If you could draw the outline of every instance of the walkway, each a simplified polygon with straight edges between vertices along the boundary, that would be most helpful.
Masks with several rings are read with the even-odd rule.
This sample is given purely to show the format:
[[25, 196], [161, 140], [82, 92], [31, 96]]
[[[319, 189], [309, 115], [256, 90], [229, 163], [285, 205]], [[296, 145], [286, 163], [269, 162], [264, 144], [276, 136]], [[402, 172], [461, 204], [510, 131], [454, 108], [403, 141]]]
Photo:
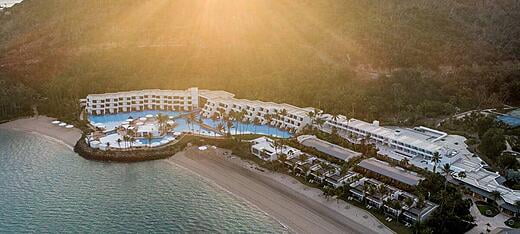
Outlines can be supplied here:
[[[470, 234], [474, 234], [487, 233], [487, 229], [491, 230], [492, 231], [497, 228], [508, 228], [504, 222], [511, 217], [509, 217], [503, 213], [500, 213], [494, 217], [487, 217], [481, 214], [476, 205], [476, 204], [473, 204], [470, 209], [471, 216], [472, 215], [475, 219], [475, 223], [478, 225], [466, 233]], [[474, 203], [474, 199], [471, 198], [473, 202]]]

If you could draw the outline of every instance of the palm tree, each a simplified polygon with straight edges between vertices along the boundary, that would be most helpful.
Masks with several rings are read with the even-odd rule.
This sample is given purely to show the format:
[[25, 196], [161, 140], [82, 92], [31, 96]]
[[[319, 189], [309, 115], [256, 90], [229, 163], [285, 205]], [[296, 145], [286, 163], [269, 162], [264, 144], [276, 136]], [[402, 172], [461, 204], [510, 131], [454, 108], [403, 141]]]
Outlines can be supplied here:
[[187, 116], [187, 120], [188, 124], [191, 123], [191, 129], [192, 133], [194, 132], [193, 127], [193, 123], [195, 122], [196, 118], [196, 116], [194, 112], [192, 112]]
[[444, 190], [446, 193], [448, 179], [451, 174], [453, 171], [451, 168], [450, 164], [446, 163], [446, 165], [445, 163], [442, 169], [442, 173], [443, 172], [446, 178], [444, 184], [445, 182], [444, 186]]
[[437, 165], [440, 161], [440, 154], [438, 152], [434, 152], [432, 158], [431, 157], [431, 162], [433, 162], [434, 163], [433, 172], [436, 173], [436, 169]]
[[220, 131], [218, 132], [223, 133], [224, 129], [224, 125], [222, 123], [218, 123], [216, 127], [217, 131]]
[[135, 142], [135, 138], [133, 137], [129, 137], [130, 149], [133, 145], [134, 140]]
[[463, 171], [460, 172], [456, 175], [460, 178], [466, 178], [466, 173]]
[[316, 118], [316, 123], [320, 128], [324, 126], [322, 125], [324, 125], [326, 121], [324, 119], [318, 118], [317, 120]]
[[260, 123], [260, 121], [256, 116], [253, 121], [255, 135], [257, 133], [256, 128], [257, 130], [257, 125], [261, 124]]
[[314, 120], [315, 116], [315, 112], [313, 111], [309, 111], [307, 114], [307, 115], [309, 118], [311, 122], [311, 126], [312, 128], [315, 122], [315, 118]]
[[280, 154], [278, 157], [278, 162], [279, 160], [282, 164], [283, 166], [284, 164], [287, 159], [287, 155], [285, 154]]
[[169, 117], [160, 113], [157, 116], [157, 118], [161, 131], [164, 131], [164, 127], [169, 118], [167, 118]]
[[[267, 114], [265, 115], [264, 116], [265, 120], [266, 120], [268, 125], [270, 125], [273, 119], [272, 115], [271, 114]], [[268, 135], [270, 135], [270, 127], [268, 126], [267, 125], [268, 129]]]
[[129, 139], [128, 135], [124, 135], [123, 138], [124, 143], [124, 147], [127, 148], [128, 137]]
[[153, 138], [153, 135], [151, 133], [147, 133], [146, 136], [147, 141], [148, 139], [148, 145], [151, 146], [151, 142]]
[[110, 142], [106, 142], [107, 149], [111, 148], [110, 147]]
[[497, 190], [495, 190], [491, 192], [491, 195], [494, 201], [497, 202], [498, 200], [501, 196], [501, 192]]
[[231, 128], [233, 127], [233, 123], [229, 118], [226, 122], [226, 125], [228, 129], [228, 135], [231, 135]]
[[117, 139], [118, 147], [121, 148], [121, 142], [122, 142], [121, 138], [119, 138]]
[[401, 160], [400, 161], [401, 165], [404, 166], [408, 166], [409, 164], [409, 159], [405, 157], [406, 158], [404, 158]]

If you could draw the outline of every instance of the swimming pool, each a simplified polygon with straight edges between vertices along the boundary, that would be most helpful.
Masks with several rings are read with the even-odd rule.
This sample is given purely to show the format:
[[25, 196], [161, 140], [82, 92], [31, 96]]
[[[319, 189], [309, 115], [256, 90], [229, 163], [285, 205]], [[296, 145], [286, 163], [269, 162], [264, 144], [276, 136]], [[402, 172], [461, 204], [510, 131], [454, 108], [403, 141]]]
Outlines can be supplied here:
[[152, 110], [147, 110], [149, 111], [129, 112], [115, 114], [101, 115], [89, 115], [88, 117], [89, 121], [93, 123], [93, 124], [97, 123], [101, 123], [105, 125], [106, 130], [111, 130], [118, 126], [127, 119], [131, 118], [136, 119], [141, 117], [145, 117], [147, 115], [156, 115], [160, 113], [164, 115], [173, 116], [178, 116], [187, 112], [168, 111]]
[[[231, 129], [231, 134], [256, 134], [269, 135], [282, 138], [288, 138], [293, 135], [289, 132], [281, 129], [266, 125], [257, 125], [249, 123], [248, 124], [244, 123], [240, 123], [236, 121], [233, 121], [233, 126]], [[219, 120], [214, 121], [211, 119], [203, 119], [203, 123], [210, 126], [214, 128], [222, 121]], [[226, 130], [228, 129], [224, 122], [224, 126], [226, 126]]]
[[[107, 130], [112, 130], [130, 117], [136, 119], [150, 114], [155, 116], [160, 113], [169, 116], [178, 116], [187, 112], [166, 111], [150, 110], [151, 111], [130, 112], [106, 115], [101, 115], [97, 116], [93, 115], [88, 117], [92, 123], [100, 123], [104, 124]], [[256, 134], [269, 135], [282, 138], [288, 138], [292, 136], [290, 132], [267, 125], [257, 125], [250, 123], [240, 123], [236, 121], [233, 121], [233, 126], [230, 132], [232, 134]], [[188, 124], [186, 118], [180, 118], [175, 120], [176, 124], [177, 124], [174, 129], [175, 132], [193, 132], [197, 134], [212, 136], [219, 136], [219, 134], [210, 129], [202, 127], [202, 126], [196, 123]], [[214, 121], [208, 118], [203, 118], [201, 122], [215, 129], [221, 121], [219, 120]], [[224, 122], [225, 128], [227, 132], [227, 125]], [[199, 119], [199, 115], [195, 118]], [[147, 140], [142, 143], [147, 143]]]

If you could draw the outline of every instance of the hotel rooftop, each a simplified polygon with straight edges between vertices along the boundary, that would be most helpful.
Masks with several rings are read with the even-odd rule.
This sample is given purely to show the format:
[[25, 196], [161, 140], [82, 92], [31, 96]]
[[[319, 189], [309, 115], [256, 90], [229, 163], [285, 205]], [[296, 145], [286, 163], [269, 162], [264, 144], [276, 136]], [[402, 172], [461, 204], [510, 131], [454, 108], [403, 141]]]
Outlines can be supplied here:
[[306, 135], [302, 135], [297, 138], [298, 142], [306, 146], [314, 148], [319, 151], [343, 161], [347, 161], [355, 157], [361, 156], [361, 153], [350, 150], [342, 147], [317, 138], [316, 136]]
[[424, 179], [423, 177], [419, 176], [415, 173], [411, 172], [399, 167], [394, 167], [390, 165], [386, 162], [373, 158], [369, 158], [362, 161], [357, 165], [362, 168], [384, 176], [405, 184], [412, 186], [417, 186], [420, 181]]

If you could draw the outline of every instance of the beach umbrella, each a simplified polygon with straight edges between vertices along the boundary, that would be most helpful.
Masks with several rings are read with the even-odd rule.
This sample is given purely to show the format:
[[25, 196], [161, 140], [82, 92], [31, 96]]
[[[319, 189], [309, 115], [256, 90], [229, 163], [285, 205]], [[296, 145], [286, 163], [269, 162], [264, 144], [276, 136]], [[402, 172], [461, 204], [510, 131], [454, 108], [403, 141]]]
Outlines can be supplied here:
[[60, 123], [60, 121], [55, 120], [57, 121], [52, 121], [52, 124], [56, 125]]

